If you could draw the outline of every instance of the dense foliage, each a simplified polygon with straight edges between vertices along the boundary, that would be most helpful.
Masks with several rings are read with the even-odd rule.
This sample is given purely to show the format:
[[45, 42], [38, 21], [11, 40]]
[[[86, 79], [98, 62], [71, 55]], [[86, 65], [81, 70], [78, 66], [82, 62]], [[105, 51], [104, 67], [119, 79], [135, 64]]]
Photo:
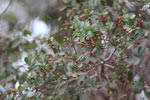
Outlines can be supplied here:
[[[143, 6], [147, 3], [142, 0], [132, 0], [128, 1], [118, 0], [67, 0], [61, 1], [57, 0], [61, 3], [58, 5], [59, 9], [59, 13], [60, 17], [58, 18], [59, 24], [59, 28], [57, 32], [53, 33], [41, 40], [39, 39], [41, 44], [45, 43], [47, 47], [51, 52], [47, 52], [41, 45], [41, 47], [37, 44], [36, 40], [31, 43], [25, 40], [20, 39], [19, 37], [14, 39], [8, 38], [9, 41], [4, 42], [0, 49], [1, 57], [8, 57], [6, 58], [0, 58], [4, 60], [0, 72], [0, 77], [1, 79], [0, 84], [4, 86], [9, 83], [13, 83], [15, 85], [17, 81], [20, 85], [16, 87], [14, 86], [8, 91], [4, 93], [7, 100], [135, 100], [136, 93], [145, 92], [146, 96], [149, 96], [150, 90], [146, 84], [149, 84], [149, 80], [145, 80], [145, 77], [141, 76], [137, 79], [134, 78], [138, 72], [132, 67], [142, 66], [141, 60], [145, 53], [149, 52], [147, 48], [141, 45], [144, 39], [149, 40], [150, 30], [150, 23], [148, 22], [149, 16], [145, 10], [141, 10]], [[11, 61], [9, 61], [10, 57], [18, 55], [20, 49], [30, 52], [27, 57], [23, 58], [26, 64], [22, 65], [28, 69], [22, 74], [18, 73], [18, 66], [12, 67]], [[29, 31], [25, 30], [23, 35], [28, 35], [32, 34]], [[35, 48], [34, 52], [30, 50]], [[19, 56], [16, 57], [20, 58]]]

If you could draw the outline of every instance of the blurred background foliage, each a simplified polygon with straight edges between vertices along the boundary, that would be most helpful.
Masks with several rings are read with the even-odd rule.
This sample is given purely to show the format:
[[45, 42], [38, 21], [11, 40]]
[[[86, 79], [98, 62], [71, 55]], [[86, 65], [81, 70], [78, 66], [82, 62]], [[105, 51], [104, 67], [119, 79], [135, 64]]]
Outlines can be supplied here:
[[33, 52], [35, 48], [39, 47], [43, 50], [47, 52], [50, 52], [48, 48], [42, 39], [43, 38], [47, 35], [51, 34], [56, 31], [59, 25], [57, 20], [59, 16], [57, 4], [58, 5], [60, 4], [55, 0], [0, 0], [0, 96], [1, 100], [5, 99], [2, 97], [7, 97], [2, 93], [5, 93], [16, 86], [18, 81], [21, 82], [21, 80], [25, 80], [23, 76], [22, 78], [21, 75], [27, 71], [26, 65], [24, 61], [24, 58], [29, 55], [28, 54]]

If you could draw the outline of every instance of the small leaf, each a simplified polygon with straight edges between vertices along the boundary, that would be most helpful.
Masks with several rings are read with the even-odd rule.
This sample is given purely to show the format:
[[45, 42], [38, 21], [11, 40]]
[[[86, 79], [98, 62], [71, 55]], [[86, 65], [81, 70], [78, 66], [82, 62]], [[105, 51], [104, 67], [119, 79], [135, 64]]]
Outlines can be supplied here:
[[110, 89], [113, 90], [117, 88], [117, 84], [114, 82], [113, 81], [110, 85]]
[[87, 78], [86, 81], [86, 83], [90, 84], [94, 84], [92, 85], [96, 84], [96, 80], [97, 82], [96, 78], [90, 79], [91, 78]]
[[135, 18], [135, 14], [133, 13], [129, 13], [128, 15], [130, 19], [134, 19]]
[[114, 71], [111, 75], [112, 79], [117, 79], [118, 77], [118, 76]]
[[32, 43], [27, 42], [22, 45], [23, 49], [24, 50], [28, 52], [30, 50], [36, 47], [36, 44], [34, 40]]
[[143, 56], [145, 53], [145, 48], [140, 46], [139, 48], [138, 46], [138, 54], [139, 56]]
[[146, 87], [146, 91], [144, 91], [145, 95], [148, 97], [150, 97], [150, 87]]
[[89, 31], [91, 28], [90, 24], [88, 23], [90, 22], [86, 22], [85, 24], [84, 22], [84, 27], [85, 31]]
[[24, 36], [31, 35], [31, 32], [28, 30], [24, 30], [23, 34]]
[[59, 9], [61, 11], [63, 11], [68, 7], [64, 5], [60, 6]]
[[113, 1], [115, 0], [106, 0], [107, 5], [111, 7], [113, 6]]
[[101, 5], [104, 6], [105, 4], [105, 0], [101, 0]]
[[145, 91], [150, 93], [150, 87], [147, 87], [146, 89], [147, 90]]
[[128, 80], [131, 82], [132, 81], [134, 76], [133, 75], [132, 71], [129, 71], [128, 74]]
[[67, 68], [68, 72], [72, 72], [75, 67], [75, 66], [71, 61], [69, 64], [68, 62]]
[[28, 57], [25, 57], [24, 60], [26, 64], [29, 64], [29, 61]]
[[20, 85], [18, 88], [19, 91], [23, 91], [25, 88], [24, 87]]
[[[81, 99], [79, 100], [90, 100], [89, 97], [90, 99], [88, 92], [84, 92], [83, 94], [82, 92]], [[76, 100], [77, 100], [77, 99], [76, 98]]]
[[62, 44], [63, 42], [64, 36], [63, 38], [59, 32], [56, 33], [51, 36], [59, 43]]
[[28, 76], [30, 78], [36, 77], [37, 74], [35, 74], [37, 73], [33, 71], [29, 73]]
[[73, 85], [69, 85], [68, 87], [68, 91], [71, 92], [75, 89], [74, 88]]
[[135, 65], [139, 64], [140, 60], [139, 58], [133, 57], [131, 58], [129, 58], [127, 59], [128, 63]]
[[134, 83], [135, 87], [139, 90], [137, 91], [141, 91], [142, 90], [144, 85], [145, 85], [144, 78], [142, 78], [141, 76], [139, 80], [135, 80]]
[[[88, 0], [76, 0], [77, 3], [81, 3], [86, 1]], [[73, 1], [74, 0], [72, 0], [72, 1]]]
[[67, 88], [66, 81], [65, 81], [61, 83], [60, 86], [59, 91], [59, 95], [63, 95], [65, 92]]
[[29, 86], [30, 85], [26, 82], [22, 84], [18, 87], [19, 92], [20, 91], [22, 91], [28, 88]]

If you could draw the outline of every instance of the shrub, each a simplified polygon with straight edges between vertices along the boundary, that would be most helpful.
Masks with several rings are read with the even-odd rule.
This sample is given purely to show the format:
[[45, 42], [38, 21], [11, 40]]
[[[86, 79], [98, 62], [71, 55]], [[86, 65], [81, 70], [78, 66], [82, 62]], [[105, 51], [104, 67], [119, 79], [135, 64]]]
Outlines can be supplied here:
[[59, 6], [60, 13], [61, 15], [59, 19], [60, 23], [60, 27], [58, 32], [46, 37], [44, 42], [47, 43], [52, 52], [49, 54], [41, 49], [37, 48], [34, 52], [24, 59], [28, 67], [28, 71], [23, 74], [19, 76], [18, 80], [20, 84], [18, 88], [11, 89], [9, 94], [6, 99], [25, 100], [83, 100], [135, 100], [135, 95], [143, 90], [148, 97], [149, 94], [149, 89], [146, 85], [146, 79], [144, 82], [144, 77], [140, 76], [138, 80], [134, 80], [137, 71], [132, 67], [136, 66], [140, 66], [142, 59], [141, 59], [147, 51], [148, 53], [147, 48], [142, 46], [143, 41], [145, 38], [149, 39], [149, 25], [147, 12], [142, 10], [141, 9], [145, 2], [140, 0], [136, 1], [132, 0], [132, 2], [126, 1], [125, 2], [116, 0], [65, 0], [62, 5]]

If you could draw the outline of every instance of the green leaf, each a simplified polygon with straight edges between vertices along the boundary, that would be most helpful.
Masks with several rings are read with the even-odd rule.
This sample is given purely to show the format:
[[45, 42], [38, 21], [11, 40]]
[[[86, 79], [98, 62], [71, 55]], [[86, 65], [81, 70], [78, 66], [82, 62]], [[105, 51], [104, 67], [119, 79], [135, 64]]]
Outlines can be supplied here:
[[101, 46], [102, 45], [101, 41], [98, 41], [94, 44], [97, 46]]
[[146, 92], [145, 90], [144, 92], [147, 97], [150, 97], [150, 87], [147, 86], [146, 88]]
[[113, 6], [113, 0], [106, 0], [107, 5], [111, 7]]
[[145, 91], [150, 93], [150, 87], [147, 87], [146, 89], [147, 90]]
[[110, 85], [110, 89], [113, 90], [117, 88], [117, 84], [114, 82], [113, 81]]
[[114, 71], [111, 75], [112, 79], [117, 79], [118, 77], [118, 76]]
[[37, 73], [36, 75], [36, 72], [32, 71], [28, 74], [29, 79], [30, 78], [36, 77]]
[[52, 37], [54, 37], [54, 38], [58, 43], [62, 44], [63, 42], [64, 37], [58, 32], [58, 33], [53, 34]]
[[[76, 0], [77, 3], [81, 3], [86, 1], [88, 0]], [[74, 0], [72, 0], [72, 1], [73, 1]]]
[[112, 30], [112, 29], [114, 25], [114, 23], [112, 22], [110, 22], [106, 24], [109, 29]]
[[122, 65], [119, 65], [116, 73], [117, 73], [117, 74], [119, 78], [121, 74], [122, 76], [122, 72], [123, 74], [126, 70], [126, 67]]
[[73, 92], [74, 88], [73, 85], [69, 85], [68, 87], [68, 91], [71, 92]]
[[129, 58], [127, 59], [128, 63], [135, 65], [139, 64], [140, 60], [139, 58], [133, 57], [131, 58]]
[[27, 42], [23, 44], [23, 50], [28, 51], [36, 47], [36, 44], [34, 40], [32, 43]]
[[132, 71], [129, 71], [128, 74], [128, 80], [131, 82], [132, 81], [134, 76], [133, 75]]
[[65, 81], [61, 83], [60, 86], [59, 90], [57, 91], [59, 91], [59, 95], [63, 95], [65, 92], [67, 88], [66, 81]]
[[69, 64], [68, 62], [67, 68], [68, 72], [72, 72], [75, 67], [74, 63], [70, 62]]
[[60, 11], [62, 11], [66, 9], [68, 7], [64, 5], [61, 5], [59, 8]]
[[139, 80], [135, 80], [134, 83], [134, 84], [138, 91], [141, 91], [142, 90], [144, 85], [145, 85], [144, 78], [140, 77], [140, 79]]
[[20, 85], [18, 88], [19, 91], [23, 91], [25, 88], [24, 87]]
[[28, 88], [29, 86], [30, 85], [26, 82], [22, 84], [18, 87], [19, 92], [20, 91], [22, 91]]
[[104, 6], [105, 4], [105, 0], [101, 0], [101, 5]]
[[84, 29], [85, 31], [89, 31], [91, 28], [90, 24], [88, 23], [90, 22], [85, 22], [84, 25]]
[[24, 30], [23, 33], [24, 36], [31, 35], [31, 32], [28, 30]]
[[96, 78], [90, 79], [91, 78], [87, 78], [86, 81], [86, 83], [90, 84], [94, 84], [92, 85], [96, 84], [96, 80], [97, 82]]
[[[88, 92], [84, 92], [84, 94], [83, 92], [80, 100], [90, 100], [89, 97], [90, 99]], [[76, 98], [75, 100], [77, 100]]]
[[137, 40], [139, 40], [141, 37], [141, 33], [137, 32], [134, 34], [134, 39]]
[[135, 22], [131, 19], [128, 19], [128, 23], [131, 27], [134, 23]]
[[29, 61], [28, 57], [25, 57], [24, 60], [26, 64], [29, 64]]
[[135, 14], [133, 13], [129, 13], [128, 15], [130, 19], [134, 19], [135, 18]]
[[139, 56], [143, 56], [145, 53], [145, 48], [140, 46], [139, 48], [138, 46], [138, 54]]

